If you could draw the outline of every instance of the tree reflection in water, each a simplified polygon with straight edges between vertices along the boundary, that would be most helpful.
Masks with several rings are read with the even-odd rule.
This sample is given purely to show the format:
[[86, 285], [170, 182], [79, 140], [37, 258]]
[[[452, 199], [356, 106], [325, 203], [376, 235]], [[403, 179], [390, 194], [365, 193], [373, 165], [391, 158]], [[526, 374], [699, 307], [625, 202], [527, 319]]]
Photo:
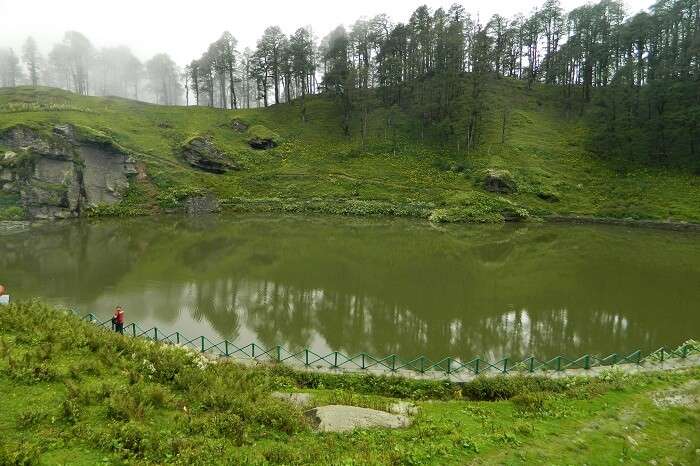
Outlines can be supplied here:
[[117, 302], [128, 307], [129, 318], [171, 328], [271, 346], [281, 344], [298, 349], [309, 345], [320, 350], [385, 354], [471, 357], [478, 355], [491, 358], [620, 351], [678, 344], [700, 328], [700, 317], [695, 310], [700, 298], [700, 243], [698, 235], [597, 226], [453, 226], [437, 229], [420, 222], [297, 217], [224, 216], [193, 218], [174, 217], [60, 222], [4, 236], [0, 266], [17, 297], [41, 296], [47, 300], [106, 315]]

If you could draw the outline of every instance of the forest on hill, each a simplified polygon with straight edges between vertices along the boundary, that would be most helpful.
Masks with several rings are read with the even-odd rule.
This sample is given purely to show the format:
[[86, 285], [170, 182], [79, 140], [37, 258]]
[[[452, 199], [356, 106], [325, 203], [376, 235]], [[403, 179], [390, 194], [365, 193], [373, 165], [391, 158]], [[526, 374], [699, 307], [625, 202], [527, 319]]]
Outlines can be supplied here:
[[[585, 117], [591, 151], [657, 164], [697, 167], [700, 142], [700, 2], [696, 0], [661, 0], [643, 12], [628, 17], [621, 1], [603, 0], [564, 12], [557, 0], [548, 0], [528, 15], [500, 16], [481, 21], [460, 5], [432, 10], [425, 5], [415, 10], [406, 23], [394, 23], [385, 15], [359, 19], [348, 28], [340, 26], [319, 42], [309, 28], [301, 28], [287, 36], [277, 25], [266, 28], [254, 49], [239, 50], [234, 35], [227, 31], [202, 54], [181, 69], [167, 54], [159, 54], [142, 64], [126, 46], [96, 49], [84, 35], [72, 30], [44, 58], [31, 37], [27, 39], [20, 58], [10, 49], [0, 49], [0, 82], [5, 88], [20, 84], [43, 84], [71, 90], [82, 95], [113, 95], [165, 104], [180, 104], [232, 108], [248, 108], [301, 100], [301, 119], [306, 119], [305, 96], [322, 92], [337, 98], [340, 126], [349, 135], [353, 119], [360, 119], [359, 134], [364, 141], [370, 112], [381, 107], [408, 113], [417, 122], [416, 131], [420, 138], [431, 137], [458, 153], [469, 153], [484, 140], [486, 113], [497, 114], [505, 137], [510, 108], [507, 102], [500, 108], [489, 108], [484, 88], [495, 79], [510, 78], [527, 82], [526, 93], [536, 82], [550, 85], [558, 91], [552, 95], [570, 118]], [[391, 117], [385, 124], [391, 130]]]

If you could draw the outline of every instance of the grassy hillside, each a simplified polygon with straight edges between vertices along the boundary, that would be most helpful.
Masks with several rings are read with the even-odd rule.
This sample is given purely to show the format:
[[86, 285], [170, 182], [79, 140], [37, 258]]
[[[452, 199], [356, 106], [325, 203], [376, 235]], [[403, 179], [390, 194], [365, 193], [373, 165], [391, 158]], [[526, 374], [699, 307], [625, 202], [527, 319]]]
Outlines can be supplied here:
[[[415, 216], [441, 221], [498, 221], [508, 218], [559, 216], [587, 216], [700, 222], [700, 177], [688, 172], [607, 161], [588, 153], [584, 145], [586, 129], [577, 118], [566, 118], [555, 89], [540, 85], [529, 91], [523, 82], [502, 79], [486, 85], [487, 107], [483, 144], [469, 155], [428, 132], [423, 136], [415, 121], [395, 109], [378, 108], [369, 113], [368, 139], [362, 144], [359, 119], [354, 120], [350, 138], [342, 134], [339, 109], [332, 99], [319, 96], [307, 100], [307, 122], [302, 121], [300, 103], [284, 104], [263, 109], [233, 111], [205, 108], [164, 107], [115, 98], [83, 97], [55, 89], [39, 88], [0, 89], [0, 132], [21, 123], [47, 132], [57, 123], [70, 123], [93, 129], [100, 138], [109, 137], [146, 165], [148, 179], [134, 182], [120, 207], [92, 209], [96, 214], [141, 214], [175, 207], [189, 195], [211, 191], [231, 209], [310, 211], [362, 215], [379, 214]], [[244, 169], [223, 174], [210, 174], [188, 166], [180, 156], [182, 145], [196, 135], [206, 136]], [[507, 169], [517, 185], [517, 193], [506, 195], [490, 193], [483, 188], [484, 169]], [[253, 132], [275, 132], [281, 144], [272, 150], [253, 150], [247, 143]], [[17, 195], [0, 194], [0, 216], [17, 215]], [[501, 143], [503, 108], [508, 108], [505, 142]], [[242, 131], [234, 128], [236, 120], [250, 127]]]
[[[38, 303], [20, 303], [0, 308], [0, 464], [437, 464], [695, 464], [700, 446], [699, 370], [629, 376], [613, 370], [598, 378], [551, 379], [538, 377], [481, 378], [459, 385], [435, 381], [412, 381], [399, 378], [296, 372], [282, 366], [266, 365], [246, 368], [232, 363], [209, 364], [188, 351], [114, 334]], [[342, 433], [315, 433], [302, 410], [270, 396], [272, 390], [311, 392], [317, 405], [342, 404], [384, 409], [398, 399], [410, 399], [419, 407], [411, 427], [392, 431], [373, 429]]]

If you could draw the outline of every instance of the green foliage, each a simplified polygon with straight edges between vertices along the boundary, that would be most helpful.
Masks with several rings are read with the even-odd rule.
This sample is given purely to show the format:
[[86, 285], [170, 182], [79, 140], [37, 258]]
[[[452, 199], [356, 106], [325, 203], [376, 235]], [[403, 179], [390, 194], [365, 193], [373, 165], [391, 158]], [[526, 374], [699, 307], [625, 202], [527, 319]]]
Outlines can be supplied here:
[[[307, 96], [304, 104], [306, 120], [300, 118], [300, 103], [228, 112], [206, 108], [159, 107], [126, 100], [77, 96], [57, 90], [17, 88], [0, 92], [0, 105], [9, 102], [52, 102], [90, 108], [94, 113], [33, 111], [0, 115], [0, 128], [24, 125], [48, 133], [55, 123], [74, 124], [87, 142], [112, 145], [145, 166], [145, 179], [133, 180], [125, 199], [114, 207], [94, 206], [85, 213], [94, 216], [141, 215], [182, 208], [183, 190], [211, 193], [232, 211], [263, 211], [383, 216], [407, 216], [438, 221], [497, 222], [550, 216], [581, 216], [700, 221], [700, 190], [692, 174], [623, 162], [624, 172], [605, 160], [591, 156], [585, 147], [590, 133], [581, 118], [562, 118], [560, 94], [536, 82], [528, 92], [522, 82], [508, 79], [492, 80], [486, 75], [480, 143], [467, 154], [464, 145], [444, 136], [441, 129], [427, 125], [421, 133], [415, 114], [399, 106], [384, 107], [372, 102], [366, 120], [354, 116], [348, 121], [350, 136], [343, 135], [337, 102], [325, 96]], [[205, 135], [230, 154], [247, 169], [224, 174], [207, 174], [181, 163], [181, 142], [194, 135]], [[485, 192], [478, 173], [489, 167], [506, 168], [518, 185], [518, 193], [508, 195], [509, 204], [498, 194]], [[279, 145], [271, 151], [254, 151], [247, 142], [259, 126], [279, 135]], [[502, 107], [509, 107], [507, 141], [501, 142]], [[232, 128], [233, 119], [249, 125], [243, 132]], [[18, 198], [1, 208], [20, 206]], [[25, 175], [30, 176], [33, 169], [29, 158]]]
[[0, 208], [0, 221], [5, 220], [20, 220], [24, 218], [26, 214], [22, 208], [18, 206], [10, 206], [12, 207]]
[[[35, 301], [0, 307], [0, 391], [11, 395], [0, 397], [3, 432], [0, 442], [0, 464], [60, 463], [64, 461], [85, 463], [196, 464], [223, 457], [240, 464], [267, 464], [274, 462], [305, 464], [414, 464], [482, 461], [497, 464], [541, 458], [546, 462], [573, 462], [591, 458], [618, 461], [620, 450], [604, 440], [612, 436], [652, 435], [656, 442], [640, 442], [625, 453], [629, 461], [643, 461], [658, 456], [691, 463], [698, 439], [689, 433], [686, 447], [661, 434], [668, 431], [689, 432], [697, 417], [692, 410], [656, 408], [647, 397], [666, 387], [680, 387], [697, 377], [697, 371], [631, 375], [604, 373], [600, 378], [480, 377], [462, 384], [431, 380], [416, 380], [360, 374], [336, 374], [299, 371], [283, 365], [241, 366], [233, 363], [211, 362], [196, 353], [178, 347], [117, 335]], [[410, 428], [394, 431], [376, 429], [340, 434], [313, 433], [300, 409], [269, 396], [271, 390], [309, 390], [316, 403], [343, 403], [386, 410], [397, 398], [414, 398], [421, 409]], [[29, 361], [29, 367], [44, 363], [55, 368], [57, 377], [46, 381], [13, 377], [14, 361]], [[551, 432], [556, 433], [559, 442], [551, 442]]]

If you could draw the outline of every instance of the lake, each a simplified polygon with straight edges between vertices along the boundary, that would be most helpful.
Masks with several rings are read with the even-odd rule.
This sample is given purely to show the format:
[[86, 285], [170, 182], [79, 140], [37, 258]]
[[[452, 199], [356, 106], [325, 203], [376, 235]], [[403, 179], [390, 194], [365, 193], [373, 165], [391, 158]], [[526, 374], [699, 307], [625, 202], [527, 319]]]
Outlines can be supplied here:
[[0, 281], [7, 285], [14, 300], [35, 297], [107, 319], [116, 305], [123, 305], [128, 321], [198, 336], [225, 338], [240, 344], [282, 345], [296, 350], [307, 346], [317, 351], [367, 352], [376, 355], [484, 358], [596, 354], [655, 349], [663, 345], [676, 346], [690, 338], [700, 338], [700, 234], [610, 226], [532, 224], [524, 225], [436, 225], [412, 220], [376, 220], [330, 217], [240, 215], [201, 217], [164, 216], [147, 218], [67, 221], [34, 225], [19, 231], [1, 234]]

